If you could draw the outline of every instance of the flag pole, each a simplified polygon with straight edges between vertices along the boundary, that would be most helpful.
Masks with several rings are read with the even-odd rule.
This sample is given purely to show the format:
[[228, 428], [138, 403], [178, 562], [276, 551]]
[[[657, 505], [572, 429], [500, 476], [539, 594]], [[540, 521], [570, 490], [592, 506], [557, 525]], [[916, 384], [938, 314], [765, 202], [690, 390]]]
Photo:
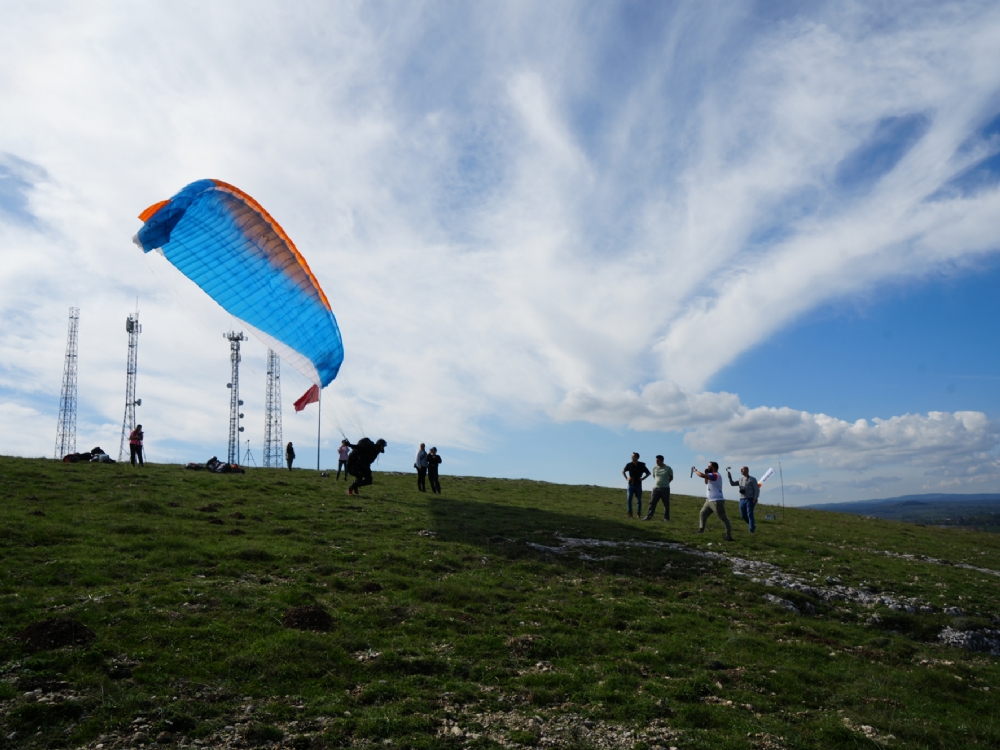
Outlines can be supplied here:
[[318, 406], [317, 431], [317, 471], [320, 471], [320, 455], [321, 433], [321, 398], [322, 390], [320, 387], [317, 400]]

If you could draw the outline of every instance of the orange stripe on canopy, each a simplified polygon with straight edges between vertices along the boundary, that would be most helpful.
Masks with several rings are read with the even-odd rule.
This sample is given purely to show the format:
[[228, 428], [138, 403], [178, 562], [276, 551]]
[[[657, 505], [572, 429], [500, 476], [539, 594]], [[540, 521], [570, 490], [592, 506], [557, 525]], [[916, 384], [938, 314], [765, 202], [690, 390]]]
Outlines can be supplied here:
[[138, 217], [144, 222], [148, 221], [155, 214], [165, 205], [171, 201], [168, 199], [156, 203], [150, 206], [140, 213]]
[[[333, 312], [329, 301], [304, 257], [298, 250], [294, 243], [278, 223], [259, 203], [246, 193], [238, 188], [221, 180], [213, 179], [212, 181], [219, 187], [231, 192], [241, 197], [247, 204], [260, 213], [263, 218], [271, 225], [281, 239], [285, 241], [296, 258], [299, 262], [314, 285], [327, 309]], [[157, 209], [163, 204], [157, 204]]]

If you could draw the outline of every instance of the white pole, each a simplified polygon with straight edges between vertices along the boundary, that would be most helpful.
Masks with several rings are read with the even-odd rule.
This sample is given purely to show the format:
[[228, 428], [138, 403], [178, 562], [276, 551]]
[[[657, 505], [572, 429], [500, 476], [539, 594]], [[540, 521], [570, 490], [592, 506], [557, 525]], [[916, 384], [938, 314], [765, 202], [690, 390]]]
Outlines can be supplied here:
[[317, 436], [317, 471], [320, 471], [320, 455], [321, 433], [321, 399], [322, 391], [321, 387], [319, 391], [318, 402]]
[[785, 502], [783, 482], [783, 474], [781, 464], [779, 460], [779, 477], [781, 481], [782, 495], [782, 519], [784, 522], [785, 514]]

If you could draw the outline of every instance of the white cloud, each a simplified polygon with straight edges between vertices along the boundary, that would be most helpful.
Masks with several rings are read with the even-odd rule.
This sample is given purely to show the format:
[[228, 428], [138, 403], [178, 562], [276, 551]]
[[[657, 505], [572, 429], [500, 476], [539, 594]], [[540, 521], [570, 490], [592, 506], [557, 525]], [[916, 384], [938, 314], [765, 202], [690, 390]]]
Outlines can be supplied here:
[[742, 409], [738, 396], [732, 394], [704, 392], [692, 394], [687, 393], [674, 383], [659, 381], [644, 386], [640, 392], [628, 391], [606, 394], [578, 389], [571, 391], [553, 412], [554, 417], [565, 421], [582, 420], [617, 427], [624, 425], [634, 430], [671, 431], [685, 430], [701, 425], [728, 421]]
[[863, 468], [892, 463], [918, 464], [929, 468], [982, 463], [997, 446], [1000, 435], [1000, 427], [981, 412], [931, 412], [925, 416], [910, 414], [883, 419], [861, 420], [851, 423], [828, 416], [785, 408], [760, 407], [743, 410], [728, 420], [696, 429], [685, 436], [686, 443], [698, 449], [718, 451], [728, 456], [737, 455], [760, 456], [785, 455], [813, 456], [822, 464], [837, 467]]
[[[36, 224], [0, 220], [0, 389], [6, 401], [53, 415], [24, 424], [42, 447], [54, 432], [67, 306], [80, 305], [82, 443], [115, 443], [121, 416], [125, 338], [121, 323], [139, 295], [145, 329], [140, 345], [139, 386], [151, 454], [185, 459], [216, 451], [225, 441], [228, 351], [221, 335], [232, 319], [131, 245], [139, 211], [197, 178], [216, 177], [238, 184], [268, 207], [303, 250], [334, 303], [348, 352], [342, 376], [357, 399], [335, 396], [344, 420], [353, 402], [366, 429], [408, 443], [432, 431], [438, 444], [478, 448], [489, 444], [484, 423], [523, 423], [544, 414], [649, 429], [692, 429], [689, 444], [736, 451], [731, 435], [751, 436], [761, 445], [849, 457], [981, 454], [996, 434], [974, 414], [907, 416], [859, 425], [787, 409], [746, 409], [735, 394], [701, 392], [708, 378], [795, 317], [825, 301], [994, 250], [1000, 191], [924, 201], [984, 151], [960, 149], [991, 110], [999, 84], [1000, 11], [988, 6], [894, 8], [895, 17], [874, 19], [863, 6], [818, 7], [813, 16], [761, 21], [740, 5], [704, 14], [687, 7], [630, 27], [610, 5], [511, 3], [477, 6], [304, 3], [289, 9], [263, 3], [139, 5], [111, 2], [84, 6], [28, 4], [7, 8], [0, 38], [0, 150], [22, 166], [16, 195]], [[866, 144], [881, 120], [923, 112], [929, 124], [923, 138], [863, 196], [837, 186], [839, 164]], [[246, 413], [259, 415], [263, 398], [263, 349], [251, 343], [245, 351]], [[285, 414], [286, 437], [305, 443], [314, 439], [312, 416]], [[307, 385], [286, 373], [286, 404]], [[258, 445], [262, 428], [250, 422], [248, 432]]]
[[796, 456], [833, 469], [867, 469], [880, 465], [901, 464], [944, 476], [977, 474], [989, 468], [991, 476], [998, 470], [993, 455], [1000, 441], [1000, 426], [981, 412], [932, 412], [849, 422], [825, 415], [787, 408], [760, 407], [748, 409], [734, 394], [703, 392], [689, 394], [675, 384], [661, 381], [647, 385], [642, 390], [602, 394], [574, 390], [553, 412], [556, 419], [583, 420], [615, 427], [626, 426], [637, 431], [685, 431], [684, 443], [695, 451], [727, 460]]

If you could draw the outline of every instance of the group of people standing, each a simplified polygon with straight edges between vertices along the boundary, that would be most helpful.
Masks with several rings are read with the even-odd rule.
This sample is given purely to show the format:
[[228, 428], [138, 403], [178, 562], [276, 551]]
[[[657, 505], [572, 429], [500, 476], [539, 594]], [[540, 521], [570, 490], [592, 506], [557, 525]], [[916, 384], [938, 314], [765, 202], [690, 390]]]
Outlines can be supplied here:
[[[636, 516], [645, 521], [652, 520], [658, 503], [663, 502], [665, 522], [670, 520], [670, 484], [674, 478], [672, 468], [664, 463], [664, 457], [658, 454], [652, 471], [641, 461], [639, 453], [632, 453], [631, 460], [621, 471], [628, 484], [627, 497], [627, 511], [629, 519], [633, 517], [633, 500], [636, 501]], [[704, 533], [707, 520], [714, 512], [725, 525], [725, 540], [732, 541], [732, 527], [725, 510], [722, 479], [718, 464], [713, 461], [701, 472], [692, 466], [692, 476], [696, 475], [704, 480], [706, 487], [706, 501], [700, 512], [698, 533]], [[759, 498], [760, 486], [755, 477], [751, 476], [747, 466], [742, 466], [739, 481], [734, 480], [727, 466], [727, 474], [730, 485], [739, 487], [741, 519], [748, 524], [751, 535], [756, 531], [754, 508]], [[642, 482], [649, 476], [654, 477], [654, 486], [651, 494], [649, 511], [646, 516], [642, 516]]]
[[[345, 437], [338, 449], [338, 466], [336, 479], [340, 480], [342, 471], [346, 482], [351, 475], [355, 478], [347, 490], [347, 495], [359, 495], [360, 487], [372, 485], [373, 481], [371, 466], [385, 450], [387, 443], [383, 438], [373, 442], [368, 437], [362, 437], [357, 444], [352, 444]], [[286, 459], [288, 470], [292, 469], [295, 453], [292, 441], [286, 445]]]
[[425, 444], [421, 443], [415, 457], [414, 467], [417, 471], [417, 482], [418, 490], [422, 492], [426, 491], [425, 479], [429, 479], [432, 493], [441, 494], [441, 488], [439, 477], [439, 467], [443, 460], [438, 453], [436, 447], [432, 447], [429, 452], [425, 450]]

